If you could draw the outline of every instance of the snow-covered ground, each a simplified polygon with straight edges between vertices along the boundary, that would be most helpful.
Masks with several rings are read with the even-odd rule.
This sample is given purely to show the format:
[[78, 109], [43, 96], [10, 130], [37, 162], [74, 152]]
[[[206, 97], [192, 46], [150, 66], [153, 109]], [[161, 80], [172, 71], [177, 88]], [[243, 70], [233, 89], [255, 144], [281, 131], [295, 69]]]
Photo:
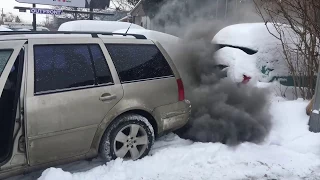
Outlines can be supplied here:
[[[29, 175], [12, 178], [9, 180], [18, 179], [34, 179], [40, 176], [39, 180], [100, 180], [104, 179], [109, 180], [140, 180], [144, 179], [149, 180], [197, 180], [202, 179], [207, 180], [222, 179], [226, 180], [243, 179], [286, 179], [290, 180], [301, 179], [320, 179], [320, 134], [312, 133], [308, 131], [308, 117], [305, 113], [305, 109], [307, 102], [302, 100], [290, 101], [277, 97], [273, 96], [270, 101], [272, 105], [270, 110], [273, 115], [273, 127], [270, 134], [263, 144], [244, 143], [235, 147], [231, 147], [218, 143], [194, 143], [188, 140], [181, 139], [177, 135], [171, 134], [163, 137], [156, 142], [150, 155], [141, 160], [133, 161], [123, 161], [120, 159], [104, 164], [98, 159], [91, 161], [81, 161], [55, 168], [50, 168], [42, 172], [33, 173]], [[269, 84], [260, 84], [261, 87], [267, 87]]]

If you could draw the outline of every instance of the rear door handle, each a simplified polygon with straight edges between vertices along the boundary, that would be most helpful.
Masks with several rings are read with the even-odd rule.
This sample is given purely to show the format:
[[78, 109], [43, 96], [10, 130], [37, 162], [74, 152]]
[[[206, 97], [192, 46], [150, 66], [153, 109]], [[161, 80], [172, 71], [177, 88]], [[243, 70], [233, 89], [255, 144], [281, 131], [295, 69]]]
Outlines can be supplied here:
[[116, 99], [118, 97], [116, 95], [112, 95], [108, 93], [106, 93], [102, 95], [101, 96], [99, 99], [101, 101], [108, 101]]

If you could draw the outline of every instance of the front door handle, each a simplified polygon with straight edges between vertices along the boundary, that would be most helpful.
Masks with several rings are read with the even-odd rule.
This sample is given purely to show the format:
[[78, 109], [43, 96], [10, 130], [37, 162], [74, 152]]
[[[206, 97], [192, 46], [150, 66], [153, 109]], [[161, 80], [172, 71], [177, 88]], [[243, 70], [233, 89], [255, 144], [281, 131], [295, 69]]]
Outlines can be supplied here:
[[111, 95], [110, 93], [106, 93], [102, 95], [101, 96], [99, 99], [101, 101], [108, 101], [116, 99], [118, 97], [115, 95]]

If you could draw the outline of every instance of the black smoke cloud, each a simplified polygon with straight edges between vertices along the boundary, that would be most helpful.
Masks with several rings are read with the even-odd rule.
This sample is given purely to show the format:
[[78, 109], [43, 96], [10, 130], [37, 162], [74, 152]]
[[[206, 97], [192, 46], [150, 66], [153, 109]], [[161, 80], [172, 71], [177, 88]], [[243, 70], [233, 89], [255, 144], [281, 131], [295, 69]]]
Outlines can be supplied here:
[[[222, 71], [216, 68], [215, 64], [214, 54], [217, 49], [211, 42], [214, 36], [222, 27], [233, 23], [232, 16], [228, 22], [215, 18], [212, 9], [216, 9], [214, 1], [208, 0], [199, 1], [189, 0], [182, 1], [174, 0], [166, 3], [155, 18], [156, 21], [165, 22], [165, 25], [160, 25], [163, 31], [179, 36], [183, 39], [183, 43], [174, 49], [175, 54], [173, 59], [183, 79], [186, 91], [186, 97], [192, 102], [192, 113], [191, 118], [188, 124], [177, 132], [181, 137], [201, 142], [220, 142], [232, 145], [247, 141], [257, 143], [261, 142], [268, 134], [271, 128], [271, 116], [269, 112], [269, 93], [267, 90], [248, 85], [238, 84], [225, 77]], [[254, 14], [251, 6], [243, 7], [247, 14], [249, 10]]]
[[[254, 4], [252, 0], [226, 0], [229, 2], [227, 4], [225, 0], [157, 0], [158, 4], [162, 4], [161, 8], [155, 12], [159, 12], [152, 18], [153, 24], [152, 28], [158, 30], [181, 37], [181, 36], [185, 36], [186, 33], [191, 32], [190, 28], [199, 30], [203, 29], [206, 30], [205, 27], [214, 24], [213, 28], [217, 29], [216, 30], [231, 24], [246, 22], [261, 22], [262, 20], [260, 16], [256, 13], [256, 9]], [[191, 28], [196, 25], [202, 25], [195, 28]], [[147, 2], [151, 0], [149, 0], [143, 0]], [[157, 8], [156, 4], [153, 5]]]

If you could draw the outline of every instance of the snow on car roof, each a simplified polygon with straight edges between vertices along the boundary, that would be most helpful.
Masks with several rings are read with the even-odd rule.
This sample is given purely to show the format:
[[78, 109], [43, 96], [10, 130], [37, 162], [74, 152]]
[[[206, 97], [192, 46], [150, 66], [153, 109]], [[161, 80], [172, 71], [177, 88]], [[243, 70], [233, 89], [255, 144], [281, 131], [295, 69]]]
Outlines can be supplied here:
[[78, 20], [76, 21], [72, 21], [61, 24], [58, 30], [59, 31], [91, 31], [108, 32], [112, 32], [121, 29], [128, 29], [130, 25], [131, 24], [131, 28], [136, 29], [144, 29], [144, 28], [138, 25], [126, 22], [110, 21], [105, 21], [85, 20]]
[[[264, 23], [245, 23], [241, 24], [237, 24], [228, 26], [219, 31], [214, 37], [212, 41], [213, 43], [218, 44], [231, 45], [240, 47], [244, 47], [252, 49], [258, 51], [260, 47], [266, 45], [266, 43], [270, 44], [275, 43], [279, 43], [279, 40], [269, 33]], [[277, 32], [275, 28], [270, 24], [268, 24], [268, 28], [272, 33], [277, 34]]]
[[2, 26], [0, 26], [0, 31], [12, 31], [12, 30]]
[[[168, 34], [157, 31], [150, 30], [144, 29], [136, 29], [131, 27], [128, 32], [130, 34], [138, 34], [145, 35], [148, 39], [155, 40], [160, 42], [164, 42], [175, 43], [179, 42], [181, 39], [175, 36]], [[120, 29], [118, 30], [112, 32], [114, 33], [124, 33], [128, 30], [126, 29]]]

